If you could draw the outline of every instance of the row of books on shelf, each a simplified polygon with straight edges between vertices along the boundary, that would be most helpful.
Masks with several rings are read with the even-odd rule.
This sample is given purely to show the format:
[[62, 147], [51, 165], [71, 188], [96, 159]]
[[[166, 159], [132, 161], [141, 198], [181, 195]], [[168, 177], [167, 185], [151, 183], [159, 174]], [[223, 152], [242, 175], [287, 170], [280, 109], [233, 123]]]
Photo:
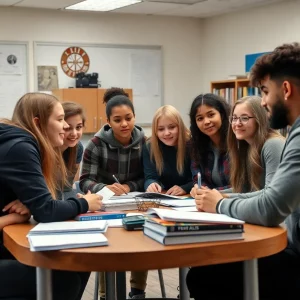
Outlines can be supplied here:
[[[219, 88], [213, 88], [213, 94], [215, 94], [222, 97], [231, 105], [235, 102], [235, 88], [223, 88], [217, 89]], [[238, 87], [237, 90], [237, 99], [239, 99], [246, 96], [261, 96], [259, 88], [255, 87]]]

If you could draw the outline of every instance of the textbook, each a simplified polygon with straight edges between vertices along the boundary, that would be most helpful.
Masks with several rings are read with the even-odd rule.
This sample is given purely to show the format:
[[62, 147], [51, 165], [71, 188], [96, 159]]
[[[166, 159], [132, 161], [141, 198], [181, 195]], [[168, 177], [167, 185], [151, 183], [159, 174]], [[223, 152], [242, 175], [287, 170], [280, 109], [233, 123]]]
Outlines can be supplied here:
[[67, 221], [63, 222], [59, 222], [39, 223], [33, 228], [29, 231], [28, 236], [39, 235], [67, 234], [86, 233], [101, 233], [106, 232], [108, 224], [105, 220], [98, 220], [94, 221], [78, 222]]
[[196, 223], [178, 222], [166, 221], [159, 218], [149, 218], [145, 220], [144, 227], [161, 234], [165, 236], [169, 236], [196, 235], [224, 233], [239, 233], [243, 232], [243, 228], [244, 228], [243, 224], [222, 224]]
[[57, 250], [75, 248], [90, 247], [103, 246], [108, 245], [108, 241], [106, 237], [101, 233], [96, 234], [92, 233], [93, 234], [85, 233], [75, 233], [77, 234], [72, 233], [68, 234], [64, 234], [57, 235], [57, 234], [34, 235], [30, 235], [28, 238], [30, 246], [30, 250], [34, 252], [37, 251], [42, 251]]
[[77, 216], [76, 216], [74, 220], [79, 221], [101, 220], [102, 220], [121, 219], [125, 217], [126, 217], [126, 213], [120, 211], [108, 212], [102, 212], [96, 211], [98, 212], [90, 212], [82, 214], [80, 214]]
[[154, 208], [150, 208], [147, 212], [148, 215], [157, 215], [162, 219], [167, 221], [184, 222], [191, 222], [214, 223], [237, 224], [244, 224], [245, 222], [241, 220], [236, 219], [223, 214], [217, 214], [202, 212], [189, 212], [179, 211], [167, 209]]
[[226, 233], [216, 234], [196, 235], [174, 236], [165, 236], [150, 229], [146, 227], [144, 227], [144, 234], [149, 237], [158, 242], [164, 245], [186, 244], [190, 243], [209, 242], [223, 241], [232, 240], [236, 240], [243, 239], [243, 235], [242, 232], [238, 233]]

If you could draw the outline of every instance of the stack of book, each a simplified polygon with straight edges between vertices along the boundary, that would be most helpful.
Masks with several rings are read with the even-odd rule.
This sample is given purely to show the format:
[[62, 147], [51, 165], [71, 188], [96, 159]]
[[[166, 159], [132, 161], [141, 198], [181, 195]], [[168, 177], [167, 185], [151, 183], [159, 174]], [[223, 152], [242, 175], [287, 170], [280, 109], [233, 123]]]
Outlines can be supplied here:
[[56, 250], [72, 248], [91, 247], [108, 245], [107, 238], [103, 234], [107, 229], [108, 223], [104, 220], [100, 220], [96, 221], [76, 222], [60, 222], [40, 223], [30, 230], [27, 236], [30, 246], [30, 251], [41, 251]]
[[148, 211], [149, 217], [145, 220], [144, 229], [144, 234], [158, 242], [165, 245], [182, 244], [204, 242], [208, 242], [243, 239], [244, 221], [231, 218], [225, 215], [196, 212], [182, 212], [171, 210], [153, 208]]

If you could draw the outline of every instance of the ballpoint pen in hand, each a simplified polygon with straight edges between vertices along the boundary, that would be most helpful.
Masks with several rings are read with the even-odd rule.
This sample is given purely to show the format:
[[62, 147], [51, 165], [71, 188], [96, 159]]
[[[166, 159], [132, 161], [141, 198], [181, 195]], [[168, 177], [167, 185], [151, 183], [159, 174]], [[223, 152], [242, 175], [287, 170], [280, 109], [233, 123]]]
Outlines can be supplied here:
[[199, 172], [197, 173], [198, 183], [198, 188], [201, 188], [201, 173]]
[[[116, 182], [117, 183], [121, 185], [121, 184], [115, 175], [112, 175], [112, 176]], [[128, 195], [128, 194], [122, 185], [122, 188], [125, 194]]]

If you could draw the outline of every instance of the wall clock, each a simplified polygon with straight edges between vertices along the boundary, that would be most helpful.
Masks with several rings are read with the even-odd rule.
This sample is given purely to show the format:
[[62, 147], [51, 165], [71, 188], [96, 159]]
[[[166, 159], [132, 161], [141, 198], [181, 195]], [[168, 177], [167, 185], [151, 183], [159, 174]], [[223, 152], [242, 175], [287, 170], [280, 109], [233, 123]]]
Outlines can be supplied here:
[[90, 60], [88, 55], [82, 48], [78, 47], [70, 47], [65, 50], [64, 51], [61, 57], [61, 66], [63, 70], [66, 75], [72, 78], [75, 78], [76, 74], [82, 72], [86, 73], [88, 71], [90, 64]]

